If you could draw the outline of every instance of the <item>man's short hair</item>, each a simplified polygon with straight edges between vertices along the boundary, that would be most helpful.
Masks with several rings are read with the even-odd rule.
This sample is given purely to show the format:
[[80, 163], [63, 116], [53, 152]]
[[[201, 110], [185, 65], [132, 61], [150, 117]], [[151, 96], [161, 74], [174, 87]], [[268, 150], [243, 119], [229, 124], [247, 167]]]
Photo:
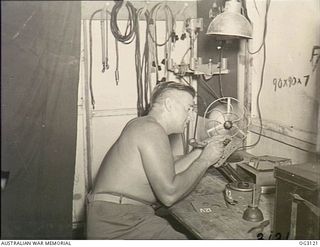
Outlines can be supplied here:
[[194, 98], [196, 94], [196, 92], [194, 88], [192, 86], [172, 81], [167, 81], [169, 82], [164, 82], [157, 85], [154, 89], [152, 93], [150, 103], [151, 101], [151, 107], [157, 100], [157, 99], [161, 98], [162, 94], [163, 96], [165, 92], [173, 90], [184, 91], [188, 93]]

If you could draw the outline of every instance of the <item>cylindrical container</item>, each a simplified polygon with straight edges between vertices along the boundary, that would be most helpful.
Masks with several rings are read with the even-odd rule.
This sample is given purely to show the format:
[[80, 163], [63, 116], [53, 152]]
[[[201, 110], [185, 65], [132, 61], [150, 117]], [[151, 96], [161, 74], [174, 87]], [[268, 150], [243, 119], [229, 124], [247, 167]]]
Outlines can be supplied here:
[[232, 205], [238, 206], [241, 210], [245, 210], [252, 202], [252, 198], [253, 188], [254, 184], [250, 182], [244, 182], [240, 181], [242, 182], [233, 182], [226, 185], [224, 193], [225, 194], [225, 198], [228, 203]]

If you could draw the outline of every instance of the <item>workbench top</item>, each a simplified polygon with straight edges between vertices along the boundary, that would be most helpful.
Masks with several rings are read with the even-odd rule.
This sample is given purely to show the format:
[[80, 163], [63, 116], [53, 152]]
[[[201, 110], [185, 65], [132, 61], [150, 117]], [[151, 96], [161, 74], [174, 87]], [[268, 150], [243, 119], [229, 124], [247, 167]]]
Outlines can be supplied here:
[[196, 236], [200, 239], [259, 239], [261, 238], [268, 239], [271, 233], [272, 218], [273, 210], [274, 194], [265, 194], [260, 197], [259, 207], [263, 213], [264, 217], [264, 221], [269, 220], [270, 224], [261, 231], [259, 228], [248, 233], [248, 231], [253, 227], [257, 226], [262, 222], [249, 222], [242, 219], [244, 210], [239, 206], [230, 205], [225, 202], [223, 191], [227, 182], [216, 169], [210, 169], [202, 179], [193, 192], [170, 208], [170, 213], [183, 225]]

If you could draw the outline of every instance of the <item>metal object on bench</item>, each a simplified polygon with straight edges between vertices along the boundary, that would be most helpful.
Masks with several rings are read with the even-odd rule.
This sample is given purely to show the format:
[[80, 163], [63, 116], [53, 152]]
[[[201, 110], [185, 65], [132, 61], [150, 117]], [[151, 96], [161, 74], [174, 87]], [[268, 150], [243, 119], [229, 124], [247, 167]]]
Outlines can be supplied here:
[[217, 168], [218, 171], [230, 182], [239, 182], [243, 180], [239, 174], [229, 163], [226, 163], [222, 166]]
[[273, 175], [274, 171], [274, 167], [279, 166], [291, 165], [291, 161], [290, 159], [273, 156], [265, 155], [263, 156], [252, 157], [248, 162], [239, 163], [237, 166], [237, 170], [240, 175], [247, 178], [246, 180], [254, 182], [257, 186], [261, 188], [261, 193], [265, 194], [266, 193], [271, 193], [275, 192], [275, 179]]
[[239, 182], [236, 182], [228, 183], [225, 188], [224, 195], [225, 200], [228, 204], [237, 206], [241, 211], [245, 210], [247, 206], [251, 201], [253, 188], [253, 184], [249, 182], [237, 181]]
[[258, 222], [263, 220], [264, 219], [262, 211], [259, 209], [258, 204], [257, 202], [256, 204], [256, 188], [254, 185], [253, 189], [252, 198], [252, 204], [247, 206], [249, 207], [244, 211], [243, 218], [245, 220], [254, 222]]

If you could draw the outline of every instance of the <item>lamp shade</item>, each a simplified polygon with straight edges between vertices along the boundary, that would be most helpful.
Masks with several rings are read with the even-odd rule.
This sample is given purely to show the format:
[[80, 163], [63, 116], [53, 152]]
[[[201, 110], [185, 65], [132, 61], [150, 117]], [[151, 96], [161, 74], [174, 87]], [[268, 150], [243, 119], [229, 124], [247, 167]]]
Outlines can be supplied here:
[[224, 39], [241, 38], [252, 39], [252, 27], [248, 20], [241, 14], [241, 4], [235, 0], [231, 0], [226, 2], [224, 12], [215, 17], [211, 22], [207, 30], [207, 35], [214, 35], [218, 39]]

